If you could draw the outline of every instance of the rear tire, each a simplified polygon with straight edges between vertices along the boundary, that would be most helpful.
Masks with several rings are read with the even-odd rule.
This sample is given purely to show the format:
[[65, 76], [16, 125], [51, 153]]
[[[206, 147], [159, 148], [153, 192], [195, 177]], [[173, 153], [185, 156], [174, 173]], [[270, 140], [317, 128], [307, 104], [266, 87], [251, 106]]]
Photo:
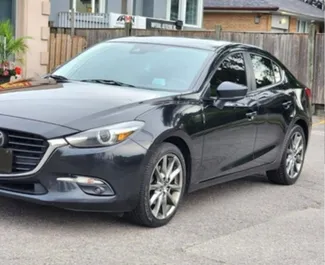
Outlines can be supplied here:
[[285, 139], [284, 143], [284, 147], [282, 151], [281, 156], [282, 157], [280, 166], [278, 169], [267, 172], [267, 176], [270, 181], [276, 184], [287, 185], [294, 185], [300, 176], [303, 167], [305, 156], [306, 144], [306, 140], [304, 132], [301, 126], [295, 125], [291, 130]]
[[182, 199], [186, 185], [186, 167], [185, 160], [180, 150], [174, 145], [170, 143], [162, 143], [152, 154], [146, 167], [145, 167], [142, 184], [140, 190], [140, 194], [138, 203], [136, 207], [132, 212], [128, 214], [132, 221], [140, 225], [151, 227], [158, 227], [166, 225], [174, 216]]

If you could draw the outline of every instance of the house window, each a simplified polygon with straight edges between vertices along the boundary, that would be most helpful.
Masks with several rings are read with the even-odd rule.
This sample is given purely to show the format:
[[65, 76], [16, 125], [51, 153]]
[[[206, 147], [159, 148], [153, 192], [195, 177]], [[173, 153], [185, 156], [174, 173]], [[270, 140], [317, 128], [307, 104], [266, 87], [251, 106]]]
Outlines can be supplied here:
[[309, 23], [306, 21], [301, 20], [297, 20], [297, 32], [302, 33], [307, 33], [308, 31]]
[[179, 2], [181, 1], [177, 0], [171, 0], [170, 13], [170, 18], [168, 19], [172, 20], [176, 20], [174, 21], [178, 20], [179, 12]]
[[185, 26], [194, 27], [201, 27], [202, 23], [203, 11], [203, 0], [167, 0], [167, 15], [166, 19], [174, 21], [177, 20], [181, 20], [183, 21]]
[[187, 0], [186, 3], [185, 23], [186, 24], [193, 25], [197, 25], [198, 21], [197, 22], [198, 14], [198, 0]]
[[105, 0], [72, 0], [72, 6], [76, 12], [85, 13], [105, 13]]

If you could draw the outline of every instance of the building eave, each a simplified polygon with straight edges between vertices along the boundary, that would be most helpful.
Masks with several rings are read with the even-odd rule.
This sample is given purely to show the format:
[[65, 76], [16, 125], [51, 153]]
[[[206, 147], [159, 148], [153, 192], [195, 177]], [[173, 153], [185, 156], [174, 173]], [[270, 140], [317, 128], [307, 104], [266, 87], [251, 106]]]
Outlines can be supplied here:
[[277, 13], [278, 14], [294, 17], [301, 18], [307, 20], [314, 20], [318, 22], [324, 22], [325, 18], [324, 17], [320, 17], [308, 15], [300, 13], [292, 12], [287, 10], [279, 9]]
[[278, 11], [279, 9], [279, 7], [204, 7], [204, 11], [216, 11], [214, 12], [223, 11], [259, 11]]
[[204, 12], [207, 13], [270, 13], [274, 14], [291, 16], [304, 19], [307, 20], [314, 20], [320, 22], [324, 22], [325, 18], [324, 17], [314, 16], [306, 14], [298, 13], [278, 8], [280, 7], [227, 7], [204, 7]]
[[273, 12], [268, 10], [263, 10], [257, 9], [259, 10], [204, 10], [204, 13], [236, 13], [240, 14], [247, 13], [264, 13], [269, 14]]

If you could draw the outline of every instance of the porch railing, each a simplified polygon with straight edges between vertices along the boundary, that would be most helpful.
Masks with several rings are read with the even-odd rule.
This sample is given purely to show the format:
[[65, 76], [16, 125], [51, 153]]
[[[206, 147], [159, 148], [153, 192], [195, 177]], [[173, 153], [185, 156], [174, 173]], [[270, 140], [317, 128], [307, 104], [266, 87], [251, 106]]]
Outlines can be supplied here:
[[[105, 13], [79, 13], [77, 11], [74, 15], [75, 19], [74, 20], [74, 28], [109, 28], [109, 14]], [[72, 19], [72, 14], [69, 12], [59, 12], [58, 15], [58, 23], [57, 27], [64, 28], [69, 28], [73, 25], [71, 25]]]

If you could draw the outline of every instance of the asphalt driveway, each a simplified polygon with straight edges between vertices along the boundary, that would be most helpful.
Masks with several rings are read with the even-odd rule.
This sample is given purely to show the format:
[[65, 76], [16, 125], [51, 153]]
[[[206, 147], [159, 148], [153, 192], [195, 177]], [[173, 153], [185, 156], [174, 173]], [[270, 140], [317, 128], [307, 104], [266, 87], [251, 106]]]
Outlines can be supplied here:
[[75, 213], [26, 203], [18, 201], [0, 198], [0, 265], [55, 265], [72, 264], [85, 265], [136, 264], [168, 264], [189, 265], [193, 264], [260, 265], [319, 265], [324, 263], [324, 123], [321, 118], [316, 119], [303, 173], [300, 180], [295, 186], [285, 187], [269, 184], [264, 176], [255, 176], [206, 189], [189, 195], [172, 222], [167, 226], [157, 229], [148, 229], [135, 226], [124, 221], [104, 214]]

